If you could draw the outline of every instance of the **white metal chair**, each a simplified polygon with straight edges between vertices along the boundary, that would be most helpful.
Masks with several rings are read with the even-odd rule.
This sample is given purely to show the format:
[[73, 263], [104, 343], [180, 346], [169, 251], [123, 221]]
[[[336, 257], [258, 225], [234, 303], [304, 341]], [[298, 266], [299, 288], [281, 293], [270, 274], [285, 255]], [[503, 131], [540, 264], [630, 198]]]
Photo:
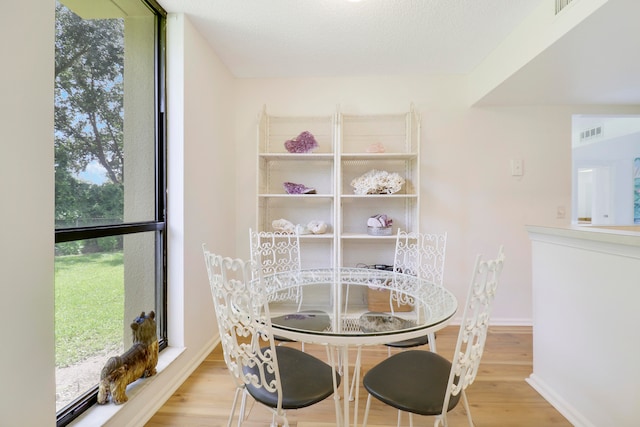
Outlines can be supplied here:
[[[250, 258], [260, 271], [262, 275], [272, 274], [282, 272], [293, 272], [301, 270], [301, 255], [299, 234], [275, 232], [260, 232], [250, 229]], [[315, 310], [307, 310], [301, 311], [303, 300], [303, 292], [300, 286], [285, 286], [288, 292], [270, 292], [270, 302], [283, 302], [290, 301], [297, 304], [296, 312], [320, 315], [324, 322], [317, 322], [317, 328], [328, 328], [331, 324], [329, 314]], [[292, 340], [276, 335], [275, 340], [282, 342], [292, 342]], [[295, 275], [287, 275], [292, 279]], [[301, 348], [304, 352], [304, 342]]]
[[[447, 233], [426, 233], [408, 232], [398, 229], [396, 240], [393, 269], [394, 272], [414, 275], [420, 278], [442, 286], [443, 282], [446, 249]], [[432, 351], [436, 352], [435, 334], [431, 333], [423, 336], [401, 341], [385, 344], [388, 348], [388, 356], [391, 356], [391, 348], [410, 348], [428, 344]], [[354, 391], [356, 384], [359, 380], [361, 356], [361, 349], [358, 347], [353, 378], [350, 390], [350, 399], [353, 399]], [[410, 303], [410, 301], [403, 301], [404, 294], [389, 292], [389, 311], [394, 312], [394, 308], [404, 303]]]
[[[447, 239], [447, 233], [420, 233], [398, 230], [394, 258], [394, 272], [414, 275], [422, 279], [442, 286], [443, 282]], [[390, 356], [391, 347], [400, 348], [407, 348], [420, 346], [428, 344], [432, 351], [436, 352], [435, 334], [432, 333], [421, 337], [387, 344]], [[392, 312], [395, 304], [400, 303], [396, 299], [398, 294], [392, 292], [390, 304]]]
[[[301, 267], [300, 242], [298, 233], [293, 234], [277, 232], [261, 232], [250, 229], [250, 258], [260, 270], [263, 275], [285, 272], [300, 271]], [[291, 292], [287, 293], [277, 293], [279, 301], [292, 301], [297, 303], [297, 311], [299, 311], [302, 303], [302, 290], [298, 287], [290, 287]]]
[[[317, 358], [294, 348], [276, 346], [273, 337], [269, 309], [265, 295], [260, 285], [260, 277], [255, 278], [255, 266], [238, 259], [226, 258], [210, 253], [203, 244], [205, 258], [225, 362], [237, 386], [227, 426], [231, 426], [235, 413], [238, 397], [242, 391], [242, 398], [238, 419], [238, 427], [244, 422], [247, 393], [272, 410], [272, 427], [280, 423], [289, 426], [285, 410], [303, 408], [319, 402], [330, 396], [340, 383], [340, 377], [333, 368]], [[339, 413], [339, 401], [335, 399], [336, 412]]]
[[500, 246], [496, 259], [483, 261], [479, 255], [476, 260], [469, 288], [457, 342], [452, 362], [433, 352], [421, 350], [410, 350], [398, 353], [386, 359], [367, 372], [363, 380], [364, 387], [369, 392], [362, 427], [366, 427], [372, 396], [384, 403], [410, 414], [410, 425], [413, 426], [413, 414], [436, 416], [434, 426], [447, 425], [447, 412], [453, 409], [461, 399], [465, 408], [469, 425], [473, 424], [465, 390], [475, 380], [484, 349], [492, 307], [504, 261], [503, 250]]

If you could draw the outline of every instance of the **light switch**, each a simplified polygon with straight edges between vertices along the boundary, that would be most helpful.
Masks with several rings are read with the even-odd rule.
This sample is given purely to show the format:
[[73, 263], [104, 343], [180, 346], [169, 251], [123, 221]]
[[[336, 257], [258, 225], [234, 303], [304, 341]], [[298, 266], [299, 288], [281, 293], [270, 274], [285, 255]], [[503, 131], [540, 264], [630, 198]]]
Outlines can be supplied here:
[[511, 175], [514, 176], [522, 176], [523, 174], [523, 160], [521, 159], [511, 159]]

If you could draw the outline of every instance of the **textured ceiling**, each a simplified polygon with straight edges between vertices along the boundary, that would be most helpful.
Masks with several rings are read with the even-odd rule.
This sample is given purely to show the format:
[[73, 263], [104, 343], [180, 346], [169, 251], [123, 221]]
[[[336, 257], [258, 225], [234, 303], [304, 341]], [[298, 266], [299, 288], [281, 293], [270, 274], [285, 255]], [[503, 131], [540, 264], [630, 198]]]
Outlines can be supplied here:
[[346, 76], [417, 74], [465, 74], [471, 72], [542, 0], [365, 0], [358, 2], [343, 0], [158, 0], [168, 12], [183, 12], [208, 41], [220, 58], [237, 78]]

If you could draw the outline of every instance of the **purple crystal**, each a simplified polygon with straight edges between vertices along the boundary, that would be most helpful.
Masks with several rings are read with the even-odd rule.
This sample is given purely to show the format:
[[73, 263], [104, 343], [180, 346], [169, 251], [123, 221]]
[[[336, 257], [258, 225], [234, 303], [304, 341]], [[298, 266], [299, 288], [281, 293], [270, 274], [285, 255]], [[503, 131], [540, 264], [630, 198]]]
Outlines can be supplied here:
[[290, 182], [284, 182], [283, 184], [285, 191], [289, 194], [315, 194], [316, 192], [317, 191], [313, 188], [307, 187], [306, 186], [302, 184], [298, 184]]
[[393, 220], [385, 214], [378, 214], [369, 218], [367, 222], [367, 225], [371, 227], [388, 227], [392, 226]]
[[284, 145], [287, 151], [291, 153], [307, 153], [318, 147], [318, 144], [315, 138], [309, 131], [304, 131], [297, 136], [297, 137], [290, 140], [285, 141]]

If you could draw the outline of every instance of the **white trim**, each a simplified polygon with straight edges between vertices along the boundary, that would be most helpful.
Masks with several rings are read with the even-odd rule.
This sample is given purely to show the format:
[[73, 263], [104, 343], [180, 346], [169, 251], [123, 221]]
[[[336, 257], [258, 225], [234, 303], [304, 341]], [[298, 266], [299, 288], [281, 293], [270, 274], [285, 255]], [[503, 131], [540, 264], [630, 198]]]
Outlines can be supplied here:
[[597, 427], [597, 426], [588, 421], [576, 408], [571, 405], [558, 394], [538, 376], [532, 373], [525, 381], [556, 409], [575, 427]]
[[490, 322], [490, 326], [524, 326], [533, 327], [533, 318], [500, 318], [492, 317]]

